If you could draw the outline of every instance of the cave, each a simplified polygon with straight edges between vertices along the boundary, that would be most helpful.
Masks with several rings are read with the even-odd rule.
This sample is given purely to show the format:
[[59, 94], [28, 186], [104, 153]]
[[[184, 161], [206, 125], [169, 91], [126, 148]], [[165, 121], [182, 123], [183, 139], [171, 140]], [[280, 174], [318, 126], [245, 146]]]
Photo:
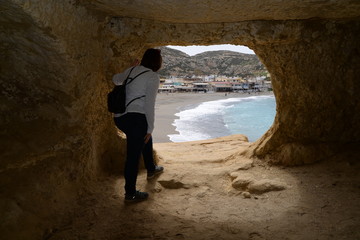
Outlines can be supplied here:
[[1, 233], [9, 239], [46, 239], [49, 222], [66, 222], [75, 211], [70, 208], [78, 196], [88, 191], [99, 178], [112, 174], [118, 175], [124, 156], [124, 139], [120, 139], [114, 129], [111, 115], [106, 108], [106, 94], [112, 87], [110, 77], [128, 66], [149, 47], [172, 45], [202, 45], [225, 44], [245, 45], [253, 49], [270, 73], [277, 106], [277, 112], [274, 123], [264, 136], [244, 150], [239, 151], [238, 155], [259, 159], [268, 163], [285, 166], [301, 165], [324, 161], [331, 157], [346, 158], [350, 155], [358, 162], [360, 139], [360, 101], [358, 95], [360, 88], [360, 3], [356, 1], [278, 1], [274, 0], [258, 1], [229, 1], [225, 2], [205, 0], [196, 1], [190, 0], [184, 4], [179, 1], [111, 1], [107, 0], [91, 1], [80, 0], [58, 1], [41, 0], [37, 1], [11, 0], [2, 0], [0, 8], [1, 90], [1, 162], [0, 166], [1, 198]]

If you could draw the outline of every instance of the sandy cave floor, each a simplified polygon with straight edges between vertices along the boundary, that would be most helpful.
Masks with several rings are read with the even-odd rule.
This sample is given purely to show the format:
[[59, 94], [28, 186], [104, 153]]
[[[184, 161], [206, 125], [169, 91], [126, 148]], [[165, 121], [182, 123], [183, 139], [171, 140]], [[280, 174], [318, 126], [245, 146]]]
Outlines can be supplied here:
[[[76, 212], [76, 216], [63, 226], [59, 226], [54, 234], [49, 235], [47, 239], [92, 239], [96, 240], [129, 239], [299, 239], [360, 239], [360, 179], [359, 172], [360, 166], [351, 155], [344, 162], [335, 158], [329, 161], [306, 166], [287, 168], [266, 165], [260, 161], [247, 159], [240, 157], [228, 157], [239, 151], [239, 145], [245, 149], [249, 143], [245, 142], [238, 135], [221, 138], [196, 142], [155, 144], [155, 148], [160, 159], [160, 164], [165, 167], [165, 172], [155, 179], [147, 182], [145, 170], [140, 172], [138, 179], [138, 188], [150, 192], [150, 198], [144, 202], [126, 205], [123, 201], [123, 178], [111, 178], [93, 186], [93, 191], [80, 196], [78, 204], [82, 207]], [[232, 187], [233, 176], [245, 176], [256, 179], [280, 182], [285, 188], [284, 190], [266, 192], [261, 194], [245, 193]]]

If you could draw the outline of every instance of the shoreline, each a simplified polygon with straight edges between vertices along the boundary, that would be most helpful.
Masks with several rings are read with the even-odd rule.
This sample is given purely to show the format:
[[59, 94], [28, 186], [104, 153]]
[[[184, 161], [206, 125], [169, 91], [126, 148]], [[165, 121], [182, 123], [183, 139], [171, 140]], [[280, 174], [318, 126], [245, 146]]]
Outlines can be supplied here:
[[242, 93], [233, 93], [216, 92], [212, 93], [158, 93], [155, 106], [155, 127], [153, 133], [153, 143], [167, 143], [171, 142], [168, 135], [175, 134], [179, 134], [176, 130], [175, 126], [172, 125], [176, 118], [175, 114], [187, 108], [193, 108], [204, 102], [213, 101], [231, 98], [243, 98], [247, 97], [256, 96], [273, 95], [273, 92]]

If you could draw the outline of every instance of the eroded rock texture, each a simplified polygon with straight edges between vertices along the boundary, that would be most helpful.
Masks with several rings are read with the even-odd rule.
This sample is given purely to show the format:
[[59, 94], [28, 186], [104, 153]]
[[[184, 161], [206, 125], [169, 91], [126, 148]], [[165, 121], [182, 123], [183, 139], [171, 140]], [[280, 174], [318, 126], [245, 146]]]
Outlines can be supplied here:
[[[0, 154], [0, 210], [2, 214], [0, 218], [1, 238], [8, 239], [39, 239], [50, 232], [53, 223], [67, 221], [63, 216], [68, 216], [69, 207], [79, 204], [77, 196], [85, 179], [91, 179], [107, 165], [100, 161], [104, 158], [111, 160], [112, 152], [117, 152], [118, 159], [124, 155], [115, 146], [121, 144], [115, 137], [110, 115], [104, 107], [105, 95], [110, 86], [105, 77], [110, 50], [104, 46], [103, 23], [88, 14], [85, 9], [76, 7], [68, 3], [64, 4], [59, 1], [1, 1], [0, 27], [1, 71], [0, 84], [1, 98], [0, 105], [1, 109], [0, 122], [1, 135]], [[46, 216], [52, 216], [50, 221]], [[16, 234], [16, 238], [10, 234]]]
[[219, 6], [220, 1], [192, 1], [179, 5], [179, 1], [116, 1], [0, 0], [0, 66], [1, 70], [0, 85], [1, 97], [0, 131], [1, 137], [0, 186], [1, 232], [4, 239], [47, 239], [55, 230], [54, 225], [65, 226], [72, 223], [65, 216], [81, 203], [81, 193], [88, 190], [92, 180], [103, 174], [119, 174], [125, 151], [124, 139], [118, 138], [105, 104], [106, 93], [112, 87], [110, 80], [112, 75], [128, 66], [135, 58], [139, 58], [146, 48], [171, 44], [189, 45], [194, 44], [217, 44], [226, 43], [247, 45], [256, 52], [271, 73], [277, 101], [277, 114], [274, 124], [264, 137], [253, 145], [245, 154], [269, 159], [274, 162], [291, 165], [313, 162], [358, 146], [360, 141], [359, 100], [358, 96], [360, 71], [359, 28], [360, 5], [359, 1], [251, 1], [227, 1]]
[[254, 48], [258, 55], [270, 70], [272, 74], [272, 79], [277, 105], [277, 113], [274, 124], [264, 137], [254, 144], [256, 156], [271, 158], [273, 162], [285, 164], [303, 164], [325, 159], [335, 154], [358, 149], [360, 145], [360, 117], [359, 113], [360, 103], [358, 93], [360, 89], [359, 75], [360, 71], [360, 26], [359, 21], [306, 21], [299, 24], [301, 31], [297, 38], [283, 44], [274, 43], [269, 46], [255, 46]]

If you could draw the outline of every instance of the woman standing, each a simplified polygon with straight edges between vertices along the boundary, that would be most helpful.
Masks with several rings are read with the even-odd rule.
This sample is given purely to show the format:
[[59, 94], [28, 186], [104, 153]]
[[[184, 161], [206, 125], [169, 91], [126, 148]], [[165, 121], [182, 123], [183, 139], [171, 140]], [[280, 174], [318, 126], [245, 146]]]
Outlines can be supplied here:
[[148, 197], [148, 193], [142, 192], [136, 190], [136, 183], [138, 172], [139, 159], [142, 153], [147, 173], [147, 179], [151, 179], [157, 174], [161, 173], [164, 169], [163, 167], [154, 165], [153, 152], [152, 132], [154, 128], [155, 101], [160, 81], [157, 71], [161, 68], [162, 62], [161, 52], [157, 49], [147, 49], [143, 56], [140, 65], [130, 68], [121, 73], [113, 75], [113, 81], [115, 85], [120, 85], [124, 82], [126, 78], [134, 78], [126, 87], [126, 111], [122, 114], [114, 114], [114, 120], [117, 127], [126, 134], [127, 140], [127, 155], [125, 165], [125, 202], [132, 202], [146, 200]]

